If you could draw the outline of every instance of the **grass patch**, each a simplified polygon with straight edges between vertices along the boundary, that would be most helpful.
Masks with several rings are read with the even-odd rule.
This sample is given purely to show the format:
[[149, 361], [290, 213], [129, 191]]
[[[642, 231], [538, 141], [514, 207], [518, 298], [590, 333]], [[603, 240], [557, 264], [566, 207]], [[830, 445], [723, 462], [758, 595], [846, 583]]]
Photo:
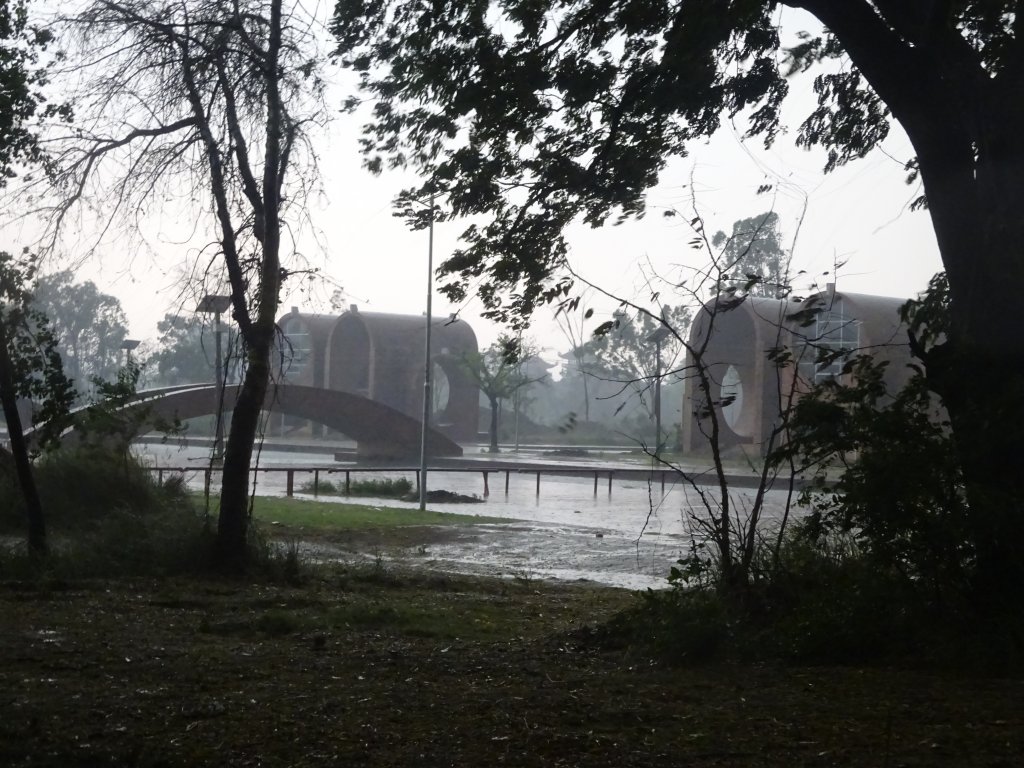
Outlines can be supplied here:
[[[253, 641], [287, 636], [337, 638], [341, 641], [355, 633], [371, 633], [377, 637], [472, 642], [503, 642], [510, 638], [541, 637], [571, 629], [634, 603], [630, 593], [610, 588], [572, 587], [543, 584], [526, 586], [505, 580], [406, 570], [388, 570], [385, 574], [373, 565], [320, 566], [304, 585], [285, 594], [277, 587], [266, 588], [258, 595], [239, 594], [227, 612], [214, 600], [177, 600], [164, 595], [150, 604], [164, 608], [176, 608], [201, 614], [197, 627], [199, 633]], [[552, 593], [564, 594], [566, 601], [558, 611], [549, 601]]]
[[1024, 750], [1024, 725], [1018, 680], [941, 675], [909, 670], [738, 663], [677, 668], [585, 642], [587, 630], [636, 599], [624, 591], [401, 572], [382, 584], [370, 569], [322, 569], [301, 586], [188, 579], [132, 580], [70, 584], [60, 590], [0, 581], [0, 611], [5, 618], [0, 690], [0, 764], [42, 768], [73, 766], [137, 766], [147, 768], [225, 764], [309, 767], [454, 765], [581, 766], [592, 768], [674, 768], [679, 765], [778, 768], [913, 766], [968, 768], [1018, 765]]
[[[408, 526], [465, 526], [486, 523], [510, 522], [503, 518], [425, 511], [414, 509], [380, 507], [368, 505], [318, 501], [304, 499], [275, 497], [256, 497], [254, 504], [254, 516], [258, 522], [265, 524], [276, 524], [288, 527], [318, 529], [375, 529]], [[211, 508], [217, 507], [211, 498]]]

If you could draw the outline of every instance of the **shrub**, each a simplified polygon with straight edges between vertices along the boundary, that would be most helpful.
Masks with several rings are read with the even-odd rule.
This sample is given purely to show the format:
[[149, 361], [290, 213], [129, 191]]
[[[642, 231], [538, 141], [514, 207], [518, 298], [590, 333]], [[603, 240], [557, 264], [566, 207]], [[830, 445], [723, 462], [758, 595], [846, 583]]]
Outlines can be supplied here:
[[785, 540], [775, 567], [742, 591], [721, 589], [713, 572], [716, 563], [706, 557], [697, 565], [701, 550], [696, 547], [673, 571], [669, 590], [649, 591], [639, 605], [603, 627], [603, 640], [616, 646], [626, 646], [674, 665], [714, 661], [775, 661], [834, 664], [897, 663], [1006, 673], [1020, 669], [1024, 660], [1024, 622], [980, 623], [966, 605], [953, 612], [948, 601], [938, 599], [905, 572], [885, 565], [851, 533], [811, 537], [807, 526], [798, 525]]
[[[94, 577], [153, 576], [203, 572], [209, 568], [213, 537], [206, 515], [198, 509], [181, 476], [171, 476], [162, 483], [131, 455], [99, 450], [61, 450], [40, 459], [37, 469], [42, 500], [50, 528], [51, 555], [41, 563], [29, 557], [20, 543], [0, 550], [0, 578], [28, 578], [39, 575], [63, 579]], [[291, 582], [298, 580], [303, 565], [296, 546], [283, 547], [267, 542], [254, 527], [250, 545], [250, 575]], [[12, 482], [0, 482], [0, 506], [4, 529], [20, 535], [24, 528], [20, 495]]]
[[[347, 495], [361, 497], [394, 498], [403, 498], [413, 491], [413, 484], [408, 478], [372, 478], [363, 480], [355, 480], [350, 483]], [[329, 481], [321, 481], [316, 484], [310, 481], [303, 484], [299, 489], [305, 493], [313, 493], [346, 495], [344, 486], [337, 485]]]
[[[789, 424], [789, 442], [779, 450], [817, 473], [803, 498], [813, 507], [806, 533], [818, 541], [837, 536], [854, 536], [862, 553], [877, 569], [905, 574], [904, 584], [925, 592], [921, 599], [946, 602], [955, 614], [970, 597], [978, 548], [973, 528], [956, 441], [940, 397], [933, 390], [937, 382], [917, 365], [900, 391], [890, 392], [886, 360], [863, 354], [845, 361], [842, 377], [822, 383], [798, 401]], [[934, 277], [922, 299], [908, 303], [900, 310], [916, 356], [928, 360], [931, 349], [948, 333], [949, 293], [944, 274]]]
[[299, 487], [300, 492], [312, 494], [316, 493], [328, 495], [333, 494], [338, 494], [342, 492], [334, 482], [327, 480], [319, 480], [318, 482], [310, 481], [305, 482]]
[[[147, 512], [172, 504], [183, 504], [186, 497], [184, 483], [173, 478], [163, 485], [156, 483], [152, 474], [130, 456], [126, 458], [109, 451], [62, 449], [44, 456], [36, 464], [36, 476], [48, 525], [59, 531], [87, 527], [115, 512]], [[2, 522], [8, 530], [21, 528], [23, 518], [23, 504], [14, 482], [0, 483], [0, 505], [7, 512]]]

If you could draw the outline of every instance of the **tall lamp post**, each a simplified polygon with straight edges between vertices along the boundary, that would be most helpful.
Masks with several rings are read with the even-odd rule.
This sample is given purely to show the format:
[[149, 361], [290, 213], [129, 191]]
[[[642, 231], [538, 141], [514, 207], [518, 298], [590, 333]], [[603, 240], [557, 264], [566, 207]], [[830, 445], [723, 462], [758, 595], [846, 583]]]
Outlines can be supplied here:
[[132, 359], [132, 351], [140, 345], [140, 340], [134, 339], [126, 339], [121, 342], [120, 348], [125, 351], [124, 366], [128, 367]]
[[654, 391], [654, 404], [656, 437], [655, 448], [655, 458], [660, 455], [662, 446], [661, 413], [661, 384], [662, 366], [661, 351], [663, 342], [671, 333], [670, 329], [663, 325], [647, 336], [646, 341], [655, 344], [656, 354], [656, 365]]
[[430, 215], [428, 243], [428, 261], [426, 307], [425, 351], [424, 372], [424, 388], [421, 436], [419, 502], [419, 510], [424, 511], [426, 507], [427, 489], [427, 450], [428, 434], [432, 403], [431, 388], [432, 361], [431, 354], [432, 298], [432, 273], [435, 207], [435, 197], [432, 193], [430, 200]]
[[207, 294], [200, 301], [196, 309], [197, 313], [214, 314], [215, 348], [215, 393], [216, 401], [215, 408], [216, 420], [213, 458], [216, 462], [223, 459], [223, 415], [222, 411], [223, 401], [224, 380], [221, 345], [221, 314], [229, 309], [231, 302], [231, 296]]

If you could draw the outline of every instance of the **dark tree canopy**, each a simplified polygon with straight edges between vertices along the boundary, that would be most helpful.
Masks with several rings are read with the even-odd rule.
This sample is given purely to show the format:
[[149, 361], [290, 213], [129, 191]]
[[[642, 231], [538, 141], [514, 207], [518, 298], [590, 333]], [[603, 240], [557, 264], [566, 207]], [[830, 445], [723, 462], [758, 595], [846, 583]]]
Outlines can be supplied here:
[[10, 391], [14, 397], [21, 398], [31, 406], [32, 420], [39, 428], [31, 448], [32, 454], [59, 446], [61, 432], [67, 427], [74, 390], [63, 369], [58, 340], [48, 316], [33, 301], [32, 287], [36, 280], [36, 259], [30, 255], [15, 256], [0, 251], [0, 340], [11, 377]]
[[[452, 215], [487, 214], [490, 220], [467, 228], [464, 246], [441, 269], [459, 277], [446, 290], [459, 296], [468, 281], [481, 284], [483, 297], [498, 316], [531, 309], [566, 249], [561, 228], [578, 217], [594, 225], [643, 212], [645, 195], [670, 157], [685, 155], [690, 141], [713, 134], [727, 116], [746, 119], [748, 134], [772, 142], [779, 133], [780, 106], [790, 87], [786, 75], [833, 59], [813, 83], [819, 104], [795, 133], [798, 144], [826, 148], [828, 169], [864, 155], [886, 137], [892, 115], [901, 121], [920, 155], [907, 170], [922, 175], [928, 197], [952, 182], [981, 193], [974, 171], [990, 169], [1015, 146], [1024, 108], [1017, 94], [1024, 74], [1014, 12], [1019, 2], [994, 0], [953, 2], [834, 0], [672, 2], [668, 0], [565, 0], [420, 3], [355, 0], [338, 3], [334, 27], [343, 59], [362, 74], [364, 90], [374, 97], [374, 115], [363, 138], [369, 167], [410, 166], [427, 175], [422, 187], [409, 193], [419, 197], [429, 189], [445, 190]], [[829, 28], [822, 36], [805, 34], [797, 46], [782, 50], [777, 26], [779, 5], [807, 9]], [[1004, 198], [995, 179], [992, 204]], [[938, 238], [945, 257], [943, 226]], [[409, 217], [423, 219], [411, 206]]]
[[[28, 526], [28, 543], [30, 552], [43, 555], [47, 550], [45, 519], [31, 462], [32, 455], [41, 448], [52, 448], [59, 444], [60, 434], [68, 423], [73, 390], [63, 371], [55, 340], [45, 316], [32, 308], [29, 290], [35, 275], [35, 259], [28, 255], [17, 257], [0, 251], [0, 407], [5, 421], [15, 473], [22, 493]], [[33, 420], [42, 423], [33, 446], [26, 438], [18, 399], [31, 405]]]
[[[797, 144], [825, 148], [827, 170], [863, 156], [885, 139], [893, 119], [906, 131], [916, 155], [906, 168], [923, 186], [949, 284], [950, 333], [926, 357], [930, 387], [942, 393], [957, 438], [977, 546], [978, 596], [996, 603], [1024, 591], [1024, 565], [1015, 548], [1024, 535], [1024, 445], [1006, 424], [1024, 424], [1024, 335], [1019, 332], [1019, 291], [1024, 275], [1024, 20], [1021, 0], [528, 0], [459, 1], [345, 0], [337, 5], [333, 28], [341, 57], [362, 75], [364, 90], [374, 98], [374, 113], [363, 140], [369, 167], [411, 166], [426, 178], [403, 199], [436, 190], [452, 215], [480, 217], [464, 232], [464, 244], [441, 268], [453, 278], [445, 290], [457, 298], [475, 286], [493, 315], [506, 320], [527, 315], [545, 294], [567, 248], [561, 230], [576, 219], [598, 226], [617, 217], [642, 215], [645, 194], [670, 158], [685, 154], [693, 140], [712, 135], [728, 116], [768, 143], [778, 138], [789, 73], [812, 70], [817, 105], [796, 130]], [[827, 30], [805, 34], [784, 50], [777, 27], [783, 8], [804, 9]], [[423, 226], [425, 215], [408, 206], [407, 214]]]
[[38, 64], [39, 55], [53, 39], [48, 31], [34, 29], [28, 22], [27, 3], [23, 0], [0, 0], [0, 186], [5, 185], [8, 179], [16, 175], [16, 168], [20, 162], [39, 160], [38, 138], [32, 128], [32, 120], [42, 113], [54, 112], [67, 113], [61, 107], [46, 107], [40, 88], [46, 84], [46, 70]]
[[[778, 127], [778, 109], [787, 87], [776, 66], [777, 37], [770, 9], [757, 3], [717, 3], [716, 13], [677, 13], [663, 2], [519, 2], [434, 4], [345, 2], [338, 5], [335, 28], [344, 58], [363, 75], [364, 88], [376, 95], [375, 119], [363, 137], [370, 168], [411, 165], [431, 175], [414, 197], [433, 187], [446, 192], [452, 215], [493, 214], [493, 221], [466, 230], [466, 247], [441, 268], [464, 279], [487, 275], [481, 292], [491, 311], [507, 320], [512, 311], [529, 311], [544, 290], [544, 283], [566, 250], [560, 230], [578, 217], [595, 226], [617, 215], [641, 215], [645, 195], [670, 157], [685, 154], [687, 141], [714, 133], [723, 117], [753, 106], [752, 130], [773, 137]], [[445, 289], [455, 297], [465, 290], [463, 282], [451, 282]], [[500, 292], [512, 290], [511, 304]]]

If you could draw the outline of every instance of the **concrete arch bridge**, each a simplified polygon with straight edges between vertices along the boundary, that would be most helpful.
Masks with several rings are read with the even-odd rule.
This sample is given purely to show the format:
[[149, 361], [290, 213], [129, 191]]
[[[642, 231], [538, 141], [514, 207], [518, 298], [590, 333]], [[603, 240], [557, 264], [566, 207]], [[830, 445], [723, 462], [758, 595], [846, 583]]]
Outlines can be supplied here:
[[[269, 389], [264, 408], [268, 411], [311, 420], [342, 433], [357, 442], [357, 454], [360, 458], [397, 459], [419, 456], [421, 442], [421, 422], [387, 405], [354, 393], [294, 384], [277, 384]], [[199, 384], [147, 390], [138, 393], [138, 398], [124, 407], [126, 411], [134, 409], [145, 415], [144, 423], [155, 423], [160, 420], [188, 419], [216, 413], [218, 406], [217, 386], [213, 384]], [[431, 428], [427, 437], [427, 454], [433, 457], [462, 456], [462, 448], [447, 436]], [[223, 411], [233, 410], [240, 389], [239, 385], [227, 385], [224, 389]]]

